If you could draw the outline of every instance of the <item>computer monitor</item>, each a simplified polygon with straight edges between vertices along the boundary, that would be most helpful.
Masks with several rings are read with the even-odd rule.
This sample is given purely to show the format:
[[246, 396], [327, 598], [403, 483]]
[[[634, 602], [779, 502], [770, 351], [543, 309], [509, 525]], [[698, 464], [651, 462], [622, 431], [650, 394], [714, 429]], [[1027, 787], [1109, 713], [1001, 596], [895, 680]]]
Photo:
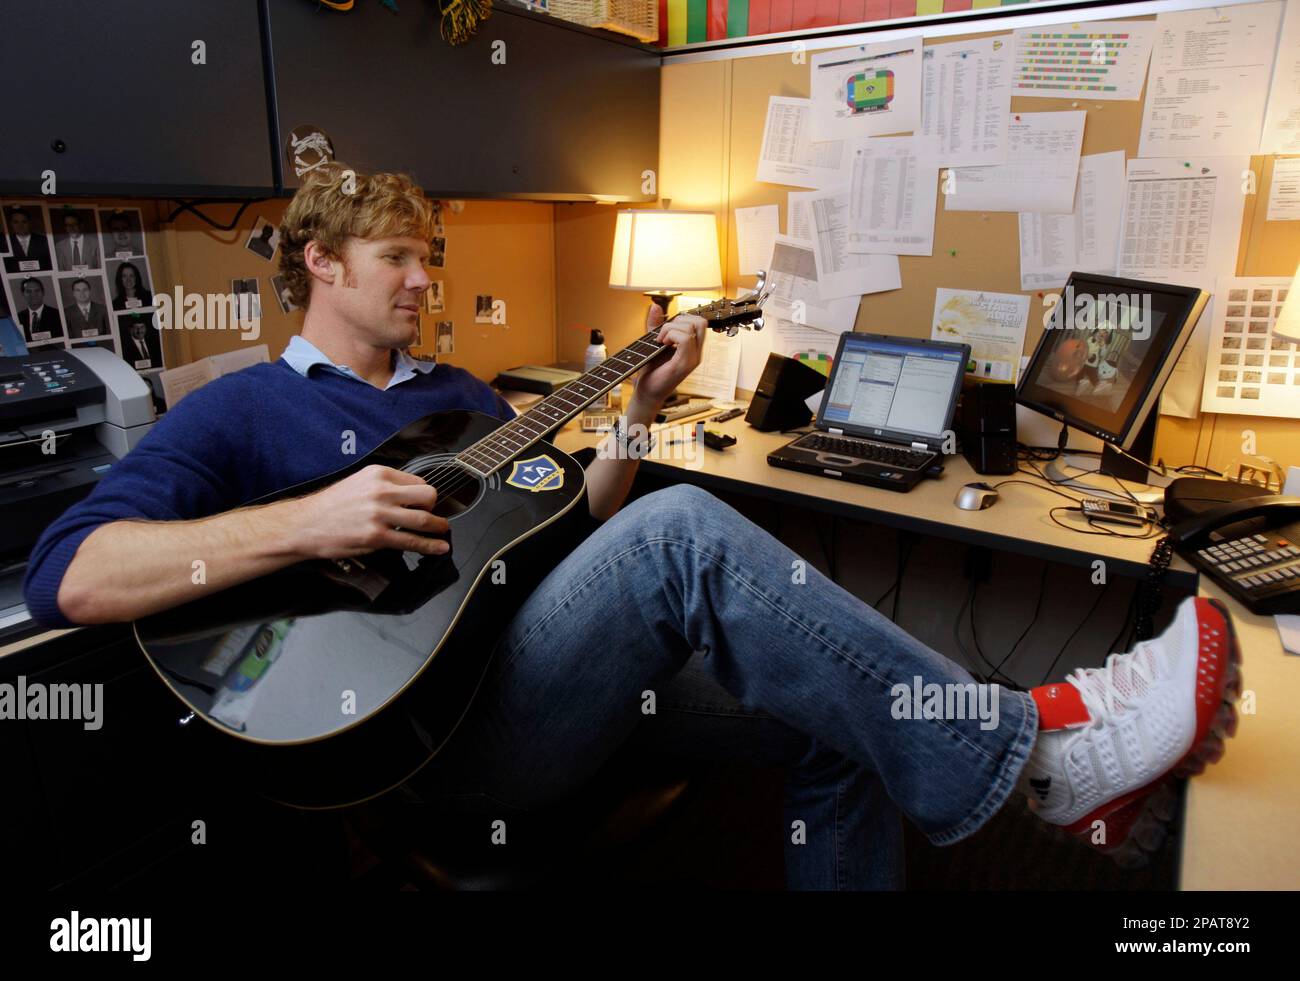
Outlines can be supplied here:
[[[1150, 446], [1141, 446], [1140, 437], [1149, 436], [1158, 399], [1210, 296], [1198, 288], [1072, 272], [1053, 310], [1051, 317], [1017, 389], [1017, 402], [1124, 450], [1149, 459]], [[1117, 468], [1108, 456], [1101, 471], [1133, 478], [1131, 468]]]

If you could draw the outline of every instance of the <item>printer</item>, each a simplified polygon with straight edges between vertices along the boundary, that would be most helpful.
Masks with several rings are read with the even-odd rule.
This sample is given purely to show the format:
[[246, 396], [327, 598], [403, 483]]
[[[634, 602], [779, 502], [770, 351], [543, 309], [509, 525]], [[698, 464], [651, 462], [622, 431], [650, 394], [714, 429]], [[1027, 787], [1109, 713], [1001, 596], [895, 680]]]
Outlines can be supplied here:
[[7, 639], [30, 623], [20, 590], [29, 553], [44, 529], [72, 504], [86, 496], [113, 464], [137, 445], [156, 420], [150, 385], [123, 360], [106, 347], [36, 349], [24, 355], [0, 357], [0, 639]]

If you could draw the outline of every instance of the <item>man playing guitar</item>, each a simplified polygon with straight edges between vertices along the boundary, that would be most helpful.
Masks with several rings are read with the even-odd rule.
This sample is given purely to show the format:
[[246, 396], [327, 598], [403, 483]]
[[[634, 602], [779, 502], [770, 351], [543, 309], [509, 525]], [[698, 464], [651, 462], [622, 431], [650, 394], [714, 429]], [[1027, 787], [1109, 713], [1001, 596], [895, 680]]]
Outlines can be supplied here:
[[[1232, 725], [1236, 646], [1226, 612], [1212, 601], [1188, 599], [1165, 634], [1056, 684], [1025, 691], [983, 684], [812, 568], [771, 536], [701, 488], [680, 484], [623, 505], [638, 465], [633, 453], [601, 453], [586, 471], [589, 513], [603, 524], [557, 564], [503, 629], [478, 696], [453, 738], [418, 778], [420, 794], [476, 800], [495, 813], [541, 806], [577, 789], [632, 735], [711, 757], [789, 768], [785, 807], [787, 885], [793, 888], [887, 888], [901, 885], [903, 815], [941, 846], [971, 836], [1019, 789], [1040, 816], [1106, 852], [1130, 847], [1165, 783], [1216, 758]], [[51, 626], [134, 620], [195, 598], [192, 562], [203, 557], [208, 591], [221, 590], [306, 559], [354, 557], [383, 548], [442, 554], [449, 521], [433, 514], [436, 491], [418, 476], [374, 465], [309, 495], [259, 506], [247, 502], [340, 468], [350, 434], [360, 455], [412, 420], [442, 409], [475, 409], [509, 420], [515, 413], [487, 385], [454, 366], [416, 361], [403, 352], [415, 341], [433, 229], [432, 205], [407, 177], [357, 174], [352, 193], [341, 165], [312, 170], [286, 210], [281, 228], [281, 269], [294, 303], [305, 310], [302, 332], [277, 361], [223, 377], [188, 395], [81, 501], [47, 529], [32, 554], [24, 590], [33, 616]], [[686, 314], [667, 322], [653, 305], [646, 322], [674, 351], [640, 372], [626, 415], [630, 423], [649, 424], [666, 397], [700, 362], [704, 320]], [[899, 691], [977, 687], [990, 715], [901, 710]], [[806, 827], [806, 844], [791, 841], [794, 821]], [[644, 713], [646, 692], [656, 693], [654, 714]]]

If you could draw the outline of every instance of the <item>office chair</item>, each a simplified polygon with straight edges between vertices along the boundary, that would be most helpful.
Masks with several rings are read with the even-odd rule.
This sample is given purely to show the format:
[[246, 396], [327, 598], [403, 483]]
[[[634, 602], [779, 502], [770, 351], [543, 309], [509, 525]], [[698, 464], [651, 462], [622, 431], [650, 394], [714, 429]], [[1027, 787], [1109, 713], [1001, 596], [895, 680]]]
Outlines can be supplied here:
[[[420, 799], [418, 792], [401, 789], [345, 813], [344, 825], [351, 844], [354, 883], [371, 883], [376, 889], [411, 888], [441, 891], [475, 891], [564, 886], [610, 875], [622, 858], [667, 824], [668, 815], [687, 795], [690, 782], [679, 763], [634, 759], [632, 753], [621, 749], [587, 785], [569, 798], [537, 811], [496, 815], [490, 809], [460, 810]], [[505, 844], [493, 844], [494, 821], [504, 819]]]

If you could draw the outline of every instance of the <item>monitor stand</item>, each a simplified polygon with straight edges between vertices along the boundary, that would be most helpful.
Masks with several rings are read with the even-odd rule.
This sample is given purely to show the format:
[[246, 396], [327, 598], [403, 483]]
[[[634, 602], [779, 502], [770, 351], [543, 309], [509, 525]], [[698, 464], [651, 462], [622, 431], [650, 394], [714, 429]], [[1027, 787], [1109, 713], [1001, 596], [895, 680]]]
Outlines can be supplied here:
[[1144, 484], [1148, 483], [1151, 471], [1136, 460], [1151, 461], [1159, 412], [1152, 411], [1141, 428], [1133, 445], [1126, 456], [1116, 451], [1109, 442], [1104, 444], [1101, 460], [1101, 472], [1122, 479]]
[[[1100, 466], [1095, 472], [1101, 475], [1111, 476], [1134, 483], [1155, 486], [1154, 490], [1131, 490], [1133, 497], [1144, 504], [1155, 504], [1163, 502], [1163, 487], [1169, 483], [1169, 478], [1162, 476], [1116, 450], [1108, 443], [1103, 443]], [[1061, 485], [1088, 492], [1111, 499], [1128, 500], [1128, 496], [1117, 488], [1089, 483], [1081, 478], [1094, 474], [1071, 476], [1060, 466], [1064, 461], [1085, 470], [1092, 470], [1092, 459], [1078, 463], [1065, 460], [1068, 451], [1047, 464], [1046, 472], [1051, 479]], [[1153, 412], [1140, 430], [1131, 450], [1127, 451], [1132, 457], [1147, 461], [1151, 459], [1158, 416], [1157, 412]]]

